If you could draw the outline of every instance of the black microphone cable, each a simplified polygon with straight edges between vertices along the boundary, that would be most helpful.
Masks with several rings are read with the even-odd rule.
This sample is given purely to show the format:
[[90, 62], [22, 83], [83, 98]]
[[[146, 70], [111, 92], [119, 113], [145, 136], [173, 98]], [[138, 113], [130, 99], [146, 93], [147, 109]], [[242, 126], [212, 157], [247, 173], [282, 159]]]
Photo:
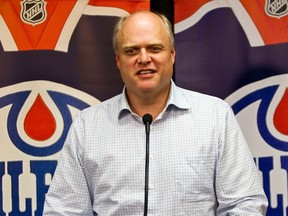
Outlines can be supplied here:
[[152, 122], [153, 117], [149, 114], [145, 114], [142, 119], [144, 124], [145, 124], [146, 140], [146, 150], [145, 167], [145, 187], [144, 204], [144, 216], [147, 216], [148, 208], [148, 194], [149, 186], [148, 188], [149, 180], [149, 141], [150, 129], [150, 125]]

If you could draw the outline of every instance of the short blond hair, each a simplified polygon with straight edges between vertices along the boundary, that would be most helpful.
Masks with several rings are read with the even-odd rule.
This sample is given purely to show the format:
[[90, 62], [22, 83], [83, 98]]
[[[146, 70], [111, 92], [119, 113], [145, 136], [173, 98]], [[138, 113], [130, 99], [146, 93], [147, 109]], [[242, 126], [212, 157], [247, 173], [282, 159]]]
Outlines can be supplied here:
[[[171, 48], [175, 49], [174, 48], [174, 35], [171, 23], [170, 22], [166, 17], [165, 15], [156, 12], [146, 11], [139, 11], [135, 13], [140, 13], [147, 12], [152, 13], [158, 16], [164, 25], [166, 31], [169, 39], [170, 41]], [[115, 53], [117, 52], [118, 34], [121, 30], [126, 19], [132, 15], [133, 15], [132, 13], [131, 15], [125, 16], [120, 18], [116, 24], [113, 31], [113, 36], [112, 38], [113, 46]]]

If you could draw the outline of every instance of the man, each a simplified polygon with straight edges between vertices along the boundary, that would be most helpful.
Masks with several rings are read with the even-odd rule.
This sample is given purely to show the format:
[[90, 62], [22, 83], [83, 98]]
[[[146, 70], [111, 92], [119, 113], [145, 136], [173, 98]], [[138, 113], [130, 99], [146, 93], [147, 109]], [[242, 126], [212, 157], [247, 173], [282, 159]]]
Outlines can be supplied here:
[[54, 215], [91, 215], [110, 216], [143, 215], [144, 203], [145, 159], [145, 132], [142, 116], [149, 112], [153, 118], [150, 134], [150, 153], [148, 207], [148, 214], [164, 216], [197, 215], [265, 215], [267, 201], [259, 180], [252, 156], [231, 110], [227, 103], [217, 98], [182, 89], [176, 86], [172, 80], [173, 66], [175, 59], [174, 41], [170, 24], [164, 16], [146, 11], [141, 11], [120, 20], [115, 28], [113, 42], [116, 55], [116, 61], [125, 85], [123, 93], [96, 106], [91, 107], [80, 113], [72, 125], [62, 152], [53, 180], [46, 198], [43, 216]]

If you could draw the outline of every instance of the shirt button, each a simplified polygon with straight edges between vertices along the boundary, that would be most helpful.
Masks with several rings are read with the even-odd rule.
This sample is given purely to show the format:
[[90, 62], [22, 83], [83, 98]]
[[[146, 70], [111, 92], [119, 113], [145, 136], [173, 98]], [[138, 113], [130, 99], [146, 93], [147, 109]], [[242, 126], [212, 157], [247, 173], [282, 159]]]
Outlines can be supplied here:
[[148, 190], [153, 190], [154, 189], [154, 185], [153, 184], [149, 184], [148, 188], [150, 189]]
[[151, 153], [149, 158], [152, 159], [154, 158], [154, 155], [152, 154]]

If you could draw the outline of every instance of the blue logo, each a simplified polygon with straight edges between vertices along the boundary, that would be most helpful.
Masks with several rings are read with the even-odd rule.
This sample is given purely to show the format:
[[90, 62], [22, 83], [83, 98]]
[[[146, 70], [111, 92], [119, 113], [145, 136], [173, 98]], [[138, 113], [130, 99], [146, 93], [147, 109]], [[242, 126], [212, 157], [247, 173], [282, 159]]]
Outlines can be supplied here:
[[99, 102], [97, 99], [85, 93], [61, 84], [45, 81], [31, 81], [10, 86], [0, 89], [0, 159], [0, 215], [5, 215], [9, 214], [9, 216], [29, 215], [42, 216], [44, 200], [54, 173], [59, 155], [74, 117], [79, 111]]
[[272, 215], [288, 215], [288, 190], [287, 192], [288, 184], [288, 87], [288, 83], [285, 83], [288, 77], [286, 74], [268, 78], [245, 86], [232, 94], [226, 100], [231, 106], [236, 116], [254, 157], [263, 183], [263, 187], [269, 201], [269, 205], [267, 211], [267, 216]]

